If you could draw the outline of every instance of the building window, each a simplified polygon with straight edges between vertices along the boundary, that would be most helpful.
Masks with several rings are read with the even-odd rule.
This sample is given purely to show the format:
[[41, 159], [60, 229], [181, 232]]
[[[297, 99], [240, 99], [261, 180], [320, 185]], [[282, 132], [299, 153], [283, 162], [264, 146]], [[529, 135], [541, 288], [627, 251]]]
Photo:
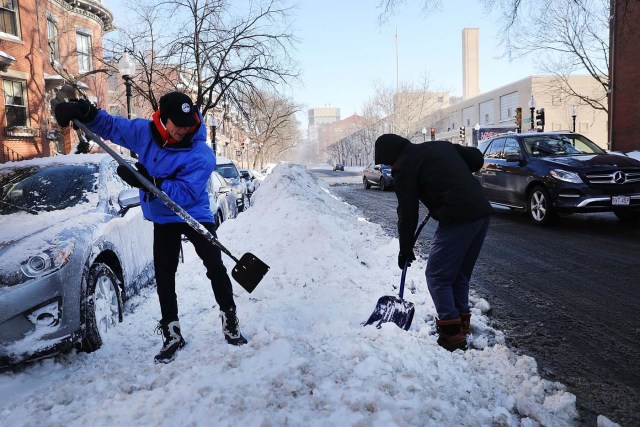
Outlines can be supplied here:
[[81, 33], [77, 33], [77, 45], [78, 67], [79, 72], [86, 72], [91, 70], [91, 36]]
[[50, 59], [51, 62], [55, 62], [59, 61], [59, 55], [58, 30], [57, 25], [53, 18], [49, 17], [47, 20], [47, 28]]
[[492, 99], [487, 101], [480, 103], [479, 108], [479, 114], [480, 124], [494, 124], [494, 100]]
[[26, 82], [20, 81], [4, 80], [3, 85], [7, 127], [20, 126], [27, 126], [26, 94]]
[[0, 21], [0, 31], [10, 35], [18, 36], [17, 21], [17, 8], [16, 1], [12, 0], [0, 0], [0, 12], [1, 16]]
[[515, 117], [515, 109], [518, 105], [518, 92], [513, 92], [508, 94], [504, 95], [499, 98], [500, 106], [499, 104], [500, 113], [500, 122], [507, 122], [512, 121]]

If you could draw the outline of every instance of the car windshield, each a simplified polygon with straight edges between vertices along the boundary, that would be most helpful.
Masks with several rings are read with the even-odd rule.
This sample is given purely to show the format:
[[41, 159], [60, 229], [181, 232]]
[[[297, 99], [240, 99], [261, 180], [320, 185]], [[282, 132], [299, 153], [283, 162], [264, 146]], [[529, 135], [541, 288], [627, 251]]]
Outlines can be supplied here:
[[224, 178], [229, 179], [239, 178], [239, 175], [237, 170], [233, 164], [223, 164], [221, 165], [217, 165], [216, 167], [216, 171], [221, 174]]
[[522, 137], [527, 153], [534, 157], [559, 156], [569, 156], [587, 154], [599, 154], [607, 152], [591, 141], [583, 136], [576, 134], [568, 134], [566, 135], [536, 136]]
[[0, 172], [0, 215], [7, 215], [20, 211], [24, 211], [36, 214], [39, 211], [48, 211], [61, 210], [88, 201], [86, 194], [95, 190], [98, 165], [61, 165], [41, 167], [36, 166], [12, 168]]

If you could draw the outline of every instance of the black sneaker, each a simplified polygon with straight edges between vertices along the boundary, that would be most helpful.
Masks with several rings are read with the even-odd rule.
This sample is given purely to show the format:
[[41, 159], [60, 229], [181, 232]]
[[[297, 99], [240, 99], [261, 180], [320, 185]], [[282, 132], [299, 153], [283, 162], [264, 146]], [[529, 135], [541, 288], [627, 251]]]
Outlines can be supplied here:
[[247, 343], [246, 339], [239, 330], [239, 322], [237, 317], [235, 307], [225, 312], [221, 310], [222, 327], [225, 338], [228, 343], [237, 346], [242, 345]]
[[179, 321], [175, 320], [165, 325], [161, 321], [156, 328], [156, 332], [163, 335], [163, 346], [158, 354], [154, 358], [155, 363], [170, 363], [175, 357], [177, 350], [185, 346], [186, 343], [181, 334]]

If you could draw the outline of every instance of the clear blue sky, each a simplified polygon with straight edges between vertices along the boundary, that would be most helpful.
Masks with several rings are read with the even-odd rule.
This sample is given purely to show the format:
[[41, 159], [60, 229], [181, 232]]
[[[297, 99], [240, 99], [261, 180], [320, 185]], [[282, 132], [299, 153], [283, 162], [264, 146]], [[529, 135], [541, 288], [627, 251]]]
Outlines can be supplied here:
[[[501, 57], [503, 52], [499, 44], [498, 14], [487, 15], [480, 0], [444, 1], [442, 8], [427, 15], [421, 11], [419, 2], [410, 0], [383, 24], [379, 22], [378, 0], [299, 0], [290, 21], [300, 42], [297, 51], [292, 53], [299, 63], [302, 73], [301, 84], [286, 92], [306, 109], [328, 105], [341, 108], [341, 118], [362, 112], [362, 105], [374, 95], [374, 81], [392, 87], [396, 87], [396, 50], [394, 38], [397, 29], [398, 38], [399, 80], [419, 85], [426, 74], [432, 90], [447, 90], [458, 96], [462, 96], [462, 28], [479, 28], [480, 68], [480, 92], [488, 91], [536, 73], [532, 62], [523, 60], [511, 62]], [[124, 0], [103, 0], [104, 5], [114, 13], [116, 26], [124, 19]]]

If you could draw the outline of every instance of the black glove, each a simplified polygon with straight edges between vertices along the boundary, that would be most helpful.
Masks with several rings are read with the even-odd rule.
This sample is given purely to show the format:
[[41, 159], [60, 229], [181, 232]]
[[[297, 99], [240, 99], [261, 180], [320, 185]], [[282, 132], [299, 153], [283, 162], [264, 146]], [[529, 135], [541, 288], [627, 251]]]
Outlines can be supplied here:
[[[145, 191], [149, 191], [138, 179], [130, 169], [122, 165], [119, 165], [116, 171], [119, 176], [128, 184], [133, 187], [139, 188]], [[148, 180], [152, 182], [159, 189], [164, 179], [151, 177], [149, 173], [145, 167], [140, 162], [136, 162], [135, 166], [138, 172]]]
[[404, 269], [405, 263], [408, 262], [407, 267], [411, 266], [411, 262], [415, 260], [416, 259], [413, 250], [410, 250], [406, 255], [402, 253], [401, 252], [398, 256], [398, 265], [400, 269]]
[[92, 121], [96, 116], [98, 109], [92, 103], [85, 99], [73, 99], [67, 102], [63, 102], [56, 105], [54, 113], [56, 120], [60, 126], [64, 127], [68, 126], [73, 119], [77, 119], [84, 123]]

